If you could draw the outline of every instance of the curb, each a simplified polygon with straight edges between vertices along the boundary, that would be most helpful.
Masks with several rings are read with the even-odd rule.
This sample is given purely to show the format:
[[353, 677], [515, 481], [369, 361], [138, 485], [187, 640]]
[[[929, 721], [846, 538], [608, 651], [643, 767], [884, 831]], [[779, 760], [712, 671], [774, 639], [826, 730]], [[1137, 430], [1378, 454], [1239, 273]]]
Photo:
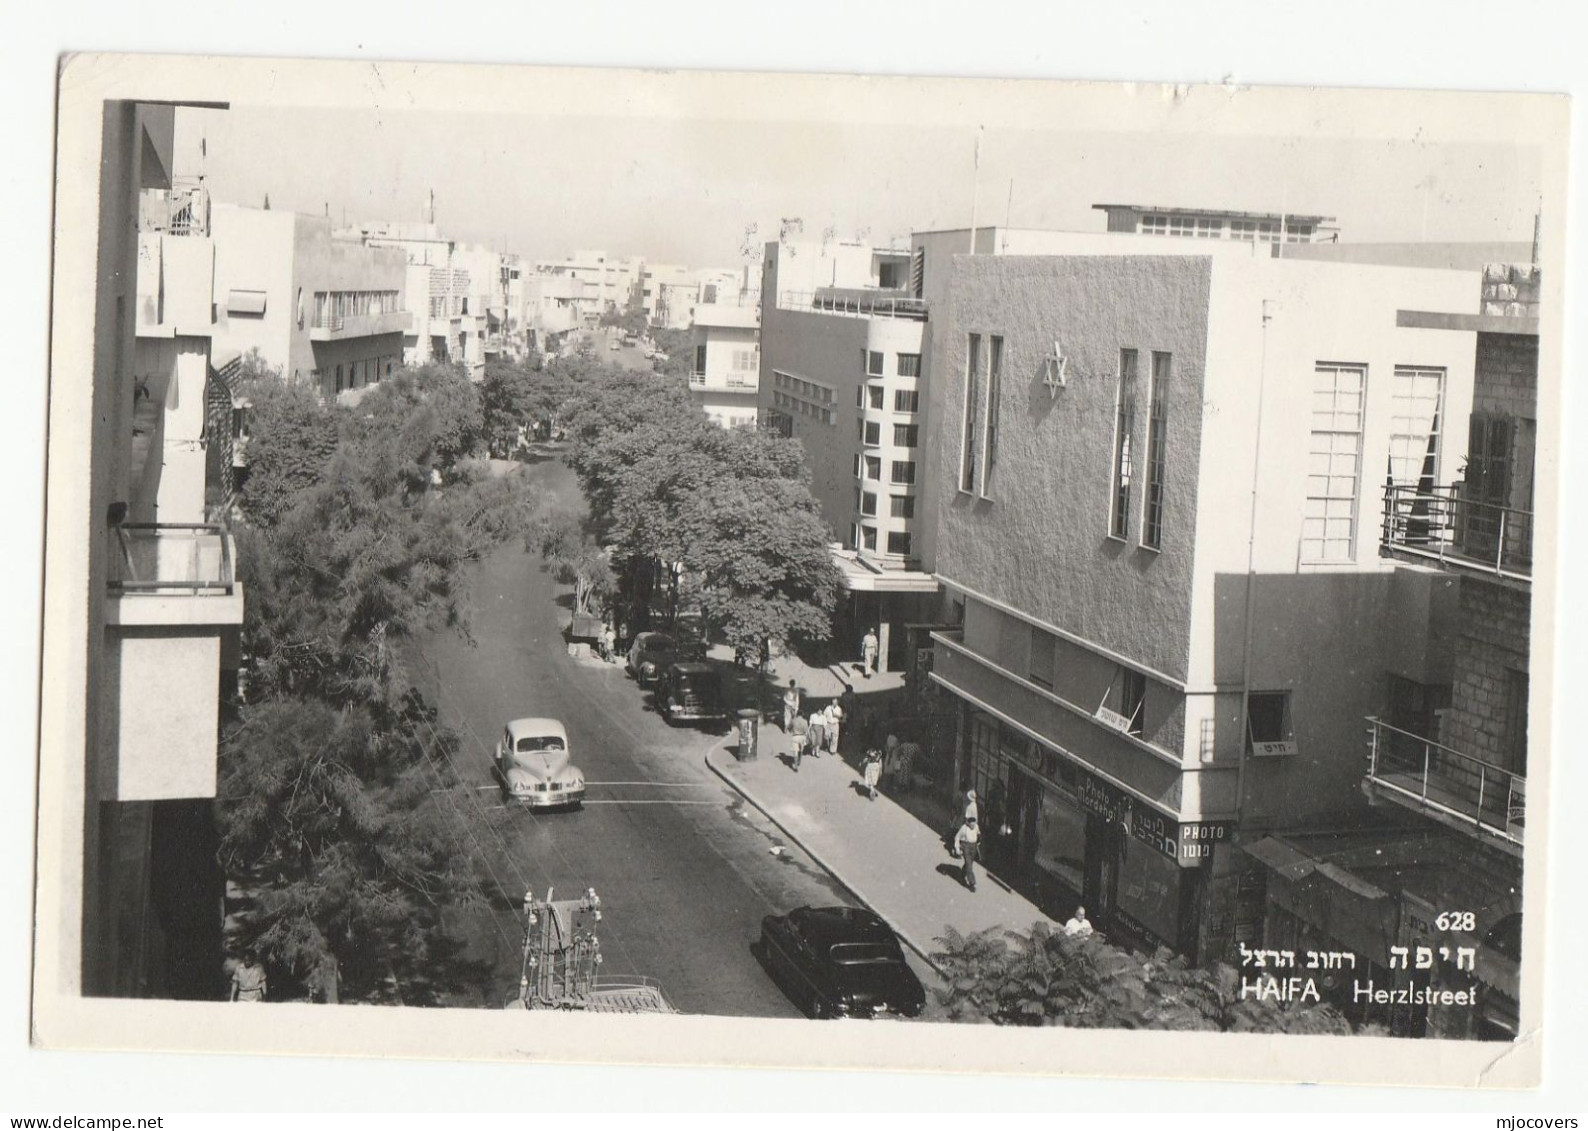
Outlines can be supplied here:
[[833, 878], [882, 919], [906, 946], [940, 978], [946, 977], [945, 973], [930, 957], [930, 952], [900, 927], [868, 897], [862, 889], [847, 879], [801, 838], [787, 827], [768, 809], [766, 805], [744, 786], [730, 777], [714, 763], [712, 755], [727, 748], [721, 744], [713, 744], [705, 753], [704, 760], [710, 770], [772, 823], [779, 831]]

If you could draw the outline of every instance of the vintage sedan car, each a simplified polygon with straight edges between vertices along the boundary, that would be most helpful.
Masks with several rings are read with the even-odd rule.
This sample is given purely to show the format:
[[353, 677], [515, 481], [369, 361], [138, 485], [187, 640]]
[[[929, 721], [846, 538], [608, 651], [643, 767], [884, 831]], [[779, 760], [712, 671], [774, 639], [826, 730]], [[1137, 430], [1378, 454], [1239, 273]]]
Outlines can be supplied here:
[[583, 801], [586, 790], [584, 774], [571, 761], [566, 731], [562, 723], [551, 718], [525, 717], [508, 722], [493, 755], [493, 772], [507, 802], [535, 809], [577, 807]]
[[626, 669], [642, 687], [648, 686], [655, 681], [664, 666], [674, 658], [676, 646], [673, 637], [664, 633], [647, 631], [636, 634], [629, 650], [626, 662]]
[[717, 720], [727, 718], [728, 712], [723, 691], [721, 674], [707, 662], [673, 662], [664, 666], [657, 678], [654, 694], [657, 709], [668, 724]]
[[759, 942], [761, 958], [794, 1002], [816, 1019], [848, 1018], [917, 1017], [925, 1006], [925, 988], [907, 964], [897, 936], [874, 912], [859, 907], [802, 907], [782, 916], [765, 917]]

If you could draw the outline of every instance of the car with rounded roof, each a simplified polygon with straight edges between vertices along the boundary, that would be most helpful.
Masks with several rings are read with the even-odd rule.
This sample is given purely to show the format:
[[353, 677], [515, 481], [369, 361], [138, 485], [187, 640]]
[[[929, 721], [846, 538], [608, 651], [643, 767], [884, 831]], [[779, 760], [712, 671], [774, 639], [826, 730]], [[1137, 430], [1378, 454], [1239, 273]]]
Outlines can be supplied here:
[[926, 997], [924, 987], [907, 962], [896, 933], [870, 909], [844, 906], [814, 907], [804, 906], [785, 915], [764, 917], [757, 955], [798, 1006], [815, 1019], [915, 1017], [923, 1011]]
[[572, 763], [566, 729], [559, 720], [541, 717], [525, 717], [508, 721], [494, 751], [492, 767], [505, 801], [533, 809], [572, 808], [582, 804], [586, 790], [584, 773]]

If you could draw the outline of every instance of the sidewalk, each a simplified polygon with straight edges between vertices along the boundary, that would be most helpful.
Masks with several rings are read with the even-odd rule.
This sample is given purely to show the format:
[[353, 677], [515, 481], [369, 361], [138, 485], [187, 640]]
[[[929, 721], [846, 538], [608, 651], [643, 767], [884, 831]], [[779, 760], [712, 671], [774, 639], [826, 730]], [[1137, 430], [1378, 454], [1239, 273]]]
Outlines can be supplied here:
[[712, 770], [778, 826], [784, 834], [890, 924], [904, 942], [927, 962], [947, 924], [964, 934], [995, 926], [1024, 932], [1044, 916], [1036, 905], [1010, 890], [978, 864], [978, 890], [972, 894], [960, 883], [960, 862], [949, 855], [943, 844], [943, 830], [925, 823], [883, 793], [875, 801], [867, 800], [857, 770], [835, 754], [805, 759], [796, 774], [787, 759], [790, 743], [775, 724], [761, 727], [759, 758], [742, 764], [730, 752], [731, 737], [707, 752], [706, 761]]

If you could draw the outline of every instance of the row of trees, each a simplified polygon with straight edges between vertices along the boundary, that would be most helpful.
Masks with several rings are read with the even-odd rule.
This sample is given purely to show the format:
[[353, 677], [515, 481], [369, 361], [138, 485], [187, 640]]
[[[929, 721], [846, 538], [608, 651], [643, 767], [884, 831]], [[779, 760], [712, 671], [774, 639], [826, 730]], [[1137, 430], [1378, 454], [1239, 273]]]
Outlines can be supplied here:
[[1039, 921], [1028, 934], [992, 928], [966, 935], [949, 928], [932, 957], [945, 975], [946, 987], [941, 993], [942, 1019], [1010, 1025], [1124, 1029], [1149, 1029], [1349, 1035], [1351, 1023], [1333, 1006], [1322, 1002], [1281, 1003], [1240, 996], [1240, 975], [1226, 963], [1199, 969], [1164, 949], [1149, 957], [1114, 946], [1098, 935], [1067, 936]]
[[802, 449], [798, 443], [769, 433], [718, 428], [691, 399], [684, 382], [651, 375], [607, 371], [588, 381], [563, 421], [571, 444], [567, 462], [578, 476], [588, 505], [587, 536], [597, 546], [610, 547], [629, 623], [642, 628], [656, 605], [670, 618], [685, 608], [699, 611], [711, 637], [726, 640], [740, 657], [764, 661], [773, 650], [827, 639], [839, 580], [826, 548], [830, 536], [811, 491]]
[[480, 393], [455, 368], [429, 366], [397, 373], [353, 407], [323, 404], [310, 390], [258, 371], [245, 381], [253, 409], [249, 462], [235, 534], [247, 600], [242, 635], [244, 689], [236, 718], [222, 738], [218, 815], [221, 863], [228, 877], [253, 896], [244, 939], [280, 971], [312, 984], [337, 970], [341, 996], [378, 1001], [393, 983], [433, 983], [439, 954], [445, 951], [444, 913], [479, 898], [479, 884], [432, 792], [447, 786], [458, 742], [403, 674], [402, 646], [419, 633], [445, 627], [467, 632], [463, 564], [527, 530], [533, 506], [517, 475], [498, 476], [474, 455], [486, 447], [491, 429]]

